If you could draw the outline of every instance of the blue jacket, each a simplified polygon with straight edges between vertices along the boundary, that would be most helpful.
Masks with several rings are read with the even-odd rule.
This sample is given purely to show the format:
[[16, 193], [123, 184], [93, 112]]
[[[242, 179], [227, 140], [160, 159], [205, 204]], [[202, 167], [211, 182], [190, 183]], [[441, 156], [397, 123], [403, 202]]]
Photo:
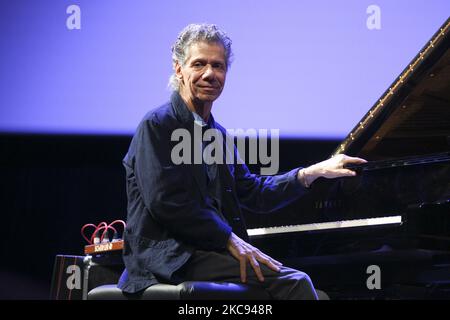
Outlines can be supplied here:
[[[175, 165], [171, 160], [171, 150], [179, 141], [171, 141], [171, 133], [178, 128], [186, 128], [193, 136], [194, 118], [178, 93], [174, 91], [170, 102], [148, 113], [138, 127], [123, 162], [126, 172], [126, 182], [128, 202], [127, 211], [127, 225], [124, 235], [125, 244], [123, 254], [124, 262], [129, 276], [118, 284], [124, 292], [135, 293], [161, 281], [172, 282], [173, 273], [184, 265], [195, 249], [224, 251], [231, 232], [248, 241], [248, 237], [241, 209], [243, 207], [256, 212], [271, 212], [291, 202], [304, 194], [306, 190], [296, 178], [299, 168], [281, 175], [269, 176], [261, 176], [250, 173], [246, 165], [237, 163], [218, 165], [222, 191], [222, 211], [219, 215], [212, 207], [207, 205], [208, 199], [206, 172], [204, 165], [192, 164]], [[220, 130], [225, 138], [226, 130], [216, 123], [216, 127]], [[232, 153], [237, 157], [237, 150], [234, 146], [234, 150], [225, 150]]]

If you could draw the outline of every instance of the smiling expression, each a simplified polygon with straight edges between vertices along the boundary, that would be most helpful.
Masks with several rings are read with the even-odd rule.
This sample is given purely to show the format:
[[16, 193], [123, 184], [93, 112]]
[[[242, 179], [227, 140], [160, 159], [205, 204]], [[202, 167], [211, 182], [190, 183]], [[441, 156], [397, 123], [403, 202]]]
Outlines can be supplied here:
[[224, 47], [218, 43], [199, 42], [191, 45], [188, 50], [188, 57], [184, 65], [176, 64], [175, 69], [177, 77], [180, 82], [180, 95], [195, 103], [211, 103], [219, 97], [223, 89], [225, 83], [227, 67]]

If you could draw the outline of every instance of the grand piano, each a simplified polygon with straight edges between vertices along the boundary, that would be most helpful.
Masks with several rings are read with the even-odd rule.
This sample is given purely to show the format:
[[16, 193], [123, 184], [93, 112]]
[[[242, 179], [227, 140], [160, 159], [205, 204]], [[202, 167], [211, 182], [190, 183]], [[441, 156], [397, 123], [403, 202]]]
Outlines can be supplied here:
[[[357, 172], [357, 176], [337, 179], [319, 179], [315, 181], [309, 194], [285, 210], [273, 215], [263, 215], [251, 216], [248, 220], [248, 231], [253, 243], [285, 264], [307, 272], [317, 287], [328, 292], [332, 299], [450, 299], [450, 49], [450, 18], [439, 29], [335, 150], [332, 155], [342, 153], [367, 159], [367, 164], [348, 166]], [[374, 287], [369, 285], [376, 275], [380, 283]]]

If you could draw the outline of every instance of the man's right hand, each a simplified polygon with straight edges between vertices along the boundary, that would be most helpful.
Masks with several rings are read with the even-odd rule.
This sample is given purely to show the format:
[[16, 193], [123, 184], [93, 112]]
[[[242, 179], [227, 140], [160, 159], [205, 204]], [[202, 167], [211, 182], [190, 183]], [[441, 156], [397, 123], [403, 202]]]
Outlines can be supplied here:
[[232, 232], [227, 244], [227, 248], [231, 255], [237, 259], [240, 263], [240, 272], [241, 282], [245, 283], [247, 279], [246, 269], [248, 261], [254, 270], [259, 281], [264, 282], [264, 277], [261, 271], [259, 262], [265, 265], [274, 271], [279, 272], [279, 267], [282, 266], [282, 263], [261, 252], [260, 250], [249, 244], [243, 240], [233, 233]]

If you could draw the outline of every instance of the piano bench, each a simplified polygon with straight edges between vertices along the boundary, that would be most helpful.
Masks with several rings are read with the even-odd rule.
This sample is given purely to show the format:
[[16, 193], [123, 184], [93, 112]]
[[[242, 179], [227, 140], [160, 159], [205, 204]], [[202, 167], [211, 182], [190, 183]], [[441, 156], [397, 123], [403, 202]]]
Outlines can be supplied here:
[[124, 293], [114, 284], [103, 285], [90, 290], [87, 297], [88, 300], [269, 300], [270, 296], [266, 291], [245, 285], [232, 283], [224, 283], [200, 281], [187, 281], [178, 285], [160, 284], [156, 284], [136, 294], [130, 294]]
[[[122, 292], [115, 284], [103, 285], [92, 289], [88, 294], [87, 300], [271, 300], [270, 295], [265, 291], [241, 284], [209, 282], [203, 281], [188, 281], [178, 285], [160, 284], [156, 284], [137, 294], [127, 294]], [[330, 300], [329, 296], [322, 290], [316, 290], [319, 300]]]

